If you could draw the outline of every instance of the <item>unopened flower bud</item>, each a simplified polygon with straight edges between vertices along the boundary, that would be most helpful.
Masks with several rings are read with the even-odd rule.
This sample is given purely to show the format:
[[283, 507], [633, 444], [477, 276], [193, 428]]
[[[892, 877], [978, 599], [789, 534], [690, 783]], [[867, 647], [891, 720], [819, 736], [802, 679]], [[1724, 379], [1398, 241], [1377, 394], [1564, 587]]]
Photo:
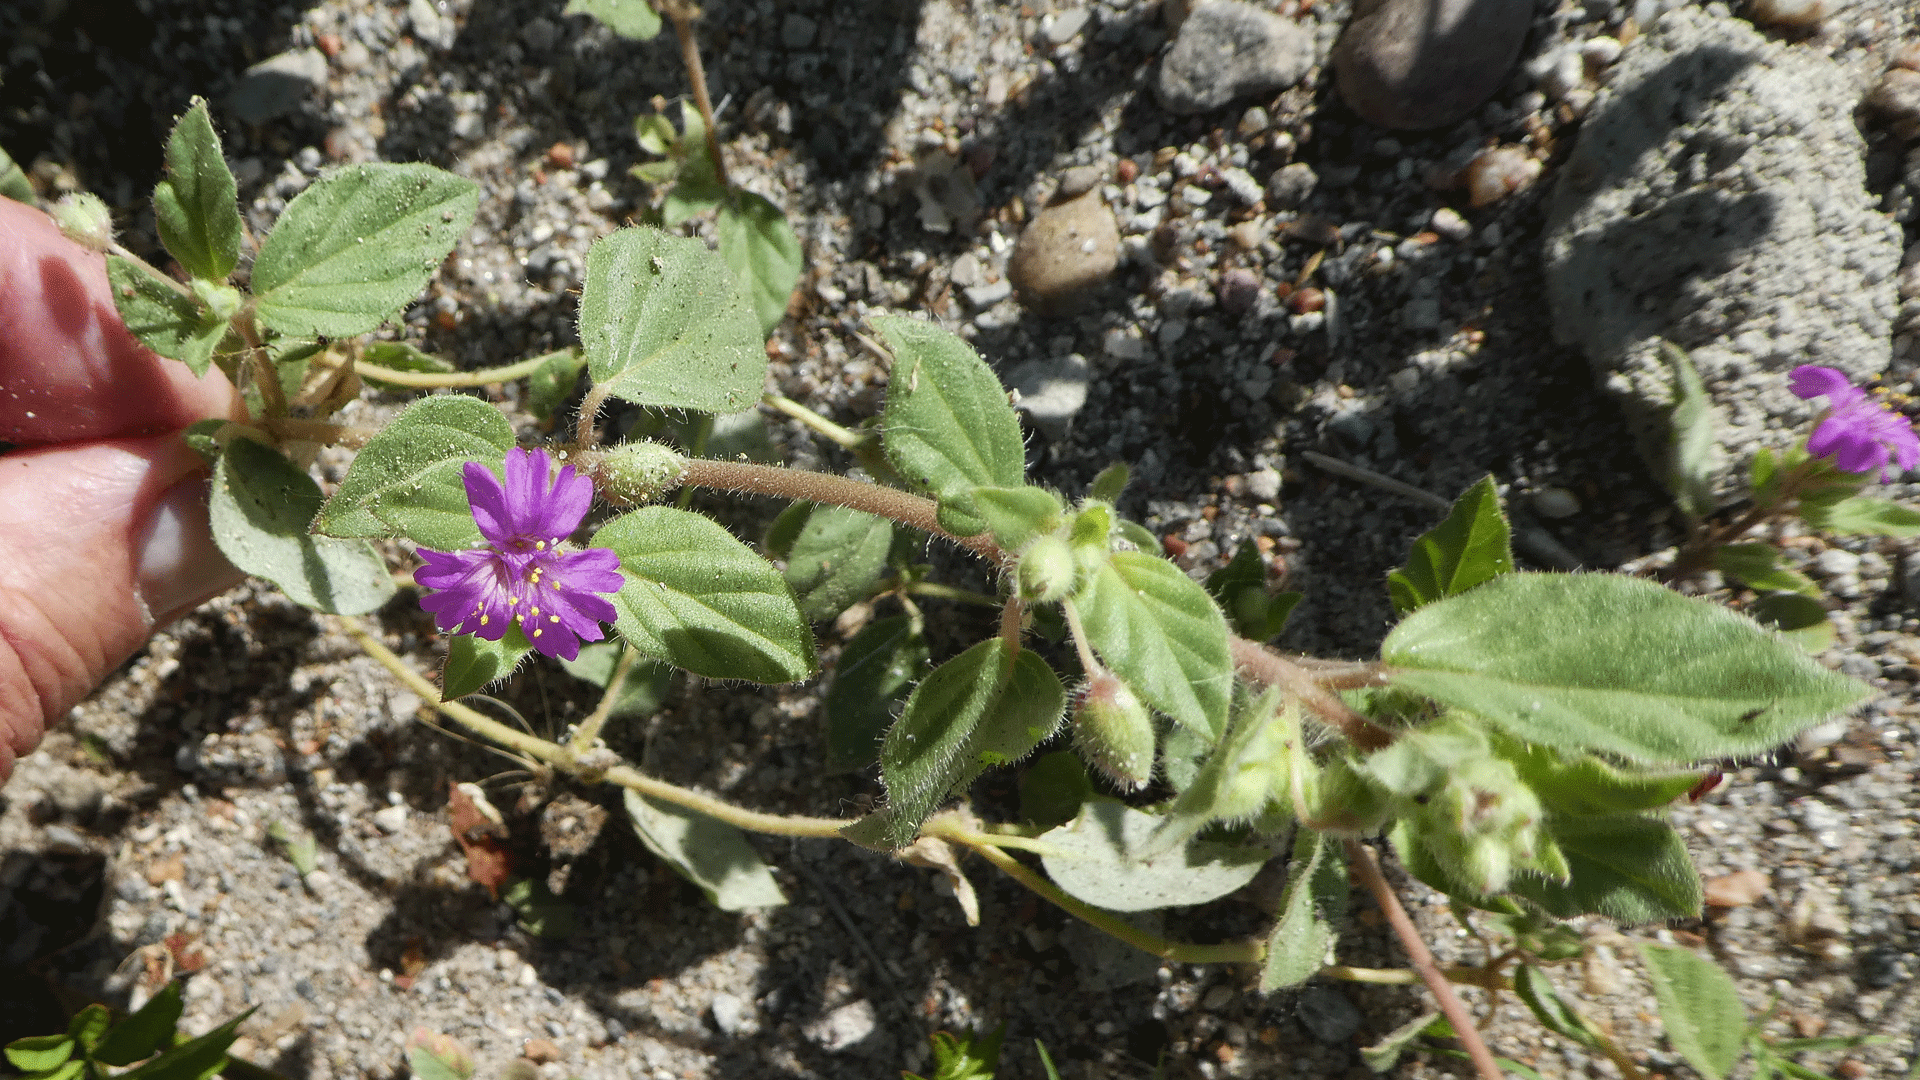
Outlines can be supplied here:
[[239, 310], [243, 300], [242, 294], [236, 289], [227, 285], [196, 278], [191, 282], [190, 287], [197, 298], [205, 304], [212, 315], [221, 320], [230, 320]]
[[51, 211], [53, 219], [67, 238], [98, 252], [107, 252], [113, 244], [113, 224], [109, 207], [97, 196], [88, 192], [75, 192], [65, 196], [55, 204]]
[[1074, 743], [1084, 757], [1119, 788], [1130, 791], [1142, 787], [1151, 779], [1155, 761], [1156, 737], [1150, 713], [1127, 686], [1111, 672], [1101, 668], [1092, 675], [1082, 690], [1074, 718]]
[[593, 477], [600, 494], [612, 502], [623, 505], [634, 505], [656, 501], [679, 483], [684, 473], [684, 462], [681, 455], [665, 445], [650, 440], [620, 444], [602, 453], [582, 455], [582, 465]]
[[1043, 603], [1059, 600], [1070, 594], [1077, 576], [1077, 569], [1072, 547], [1061, 536], [1050, 534], [1034, 540], [1020, 556], [1017, 575], [1021, 597], [1027, 601]]

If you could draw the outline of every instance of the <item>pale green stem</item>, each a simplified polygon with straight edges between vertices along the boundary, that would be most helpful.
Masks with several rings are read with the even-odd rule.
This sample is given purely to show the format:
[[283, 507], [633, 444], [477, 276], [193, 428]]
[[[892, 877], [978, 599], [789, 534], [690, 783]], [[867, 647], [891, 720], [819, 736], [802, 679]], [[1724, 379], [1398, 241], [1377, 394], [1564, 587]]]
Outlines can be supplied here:
[[115, 240], [108, 246], [108, 253], [121, 258], [136, 265], [177, 293], [190, 299], [196, 299], [192, 290], [189, 286], [158, 270], [144, 259], [123, 246]]
[[276, 417], [263, 420], [260, 425], [278, 440], [293, 439], [354, 449], [361, 449], [378, 433], [377, 429], [361, 426], [337, 424], [325, 421], [299, 419], [288, 417]]
[[1085, 674], [1090, 679], [1101, 670], [1101, 666], [1095, 657], [1087, 641], [1080, 614], [1071, 598], [1062, 600], [1063, 613]]
[[897, 584], [882, 591], [902, 591], [911, 595], [997, 608], [1001, 606], [1001, 599], [984, 593], [934, 582], [916, 581], [901, 587]]
[[605, 687], [602, 697], [594, 711], [577, 727], [570, 748], [576, 754], [586, 753], [592, 749], [624, 688], [626, 680], [638, 654], [631, 646], [623, 648]]
[[851, 822], [846, 820], [767, 814], [746, 810], [709, 796], [650, 777], [627, 765], [616, 765], [603, 770], [582, 764], [572, 750], [500, 723], [460, 703], [440, 701], [440, 689], [416, 671], [357, 622], [341, 620], [342, 627], [372, 657], [449, 720], [471, 732], [566, 772], [598, 777], [650, 797], [701, 813], [746, 830], [782, 836], [832, 838]]
[[288, 407], [277, 369], [262, 344], [254, 321], [254, 302], [249, 300], [235, 316], [233, 325], [248, 347], [248, 358], [261, 399], [263, 409], [269, 419], [286, 417]]
[[807, 407], [787, 397], [772, 393], [765, 393], [762, 399], [763, 404], [796, 420], [816, 433], [847, 450], [857, 450], [870, 438], [836, 423]]
[[426, 389], [475, 387], [503, 383], [534, 374], [549, 361], [571, 350], [560, 350], [501, 367], [457, 372], [420, 372], [391, 369], [356, 359], [353, 365], [355, 371], [363, 377], [404, 386]]

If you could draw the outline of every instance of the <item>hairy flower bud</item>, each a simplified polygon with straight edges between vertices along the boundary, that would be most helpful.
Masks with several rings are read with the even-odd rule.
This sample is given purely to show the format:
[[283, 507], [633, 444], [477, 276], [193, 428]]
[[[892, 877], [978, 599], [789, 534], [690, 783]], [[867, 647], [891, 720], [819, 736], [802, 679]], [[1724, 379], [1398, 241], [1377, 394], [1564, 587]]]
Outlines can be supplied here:
[[602, 453], [581, 455], [581, 464], [594, 478], [600, 494], [611, 502], [623, 505], [635, 505], [656, 501], [679, 483], [684, 471], [683, 457], [667, 446], [652, 440], [620, 444]]
[[1495, 758], [1459, 762], [1444, 784], [1422, 809], [1431, 852], [1449, 871], [1485, 895], [1504, 891], [1514, 871], [1522, 866], [1553, 874], [1554, 858], [1543, 863], [1539, 827], [1544, 811], [1536, 793], [1522, 780], [1510, 762]]
[[76, 192], [65, 196], [52, 207], [51, 215], [63, 234], [69, 239], [98, 252], [107, 252], [113, 244], [113, 226], [110, 209], [99, 197], [89, 192]]
[[1077, 568], [1073, 551], [1066, 539], [1050, 533], [1033, 541], [1020, 556], [1017, 577], [1021, 597], [1030, 602], [1044, 603], [1060, 600], [1071, 592], [1077, 576]]
[[1103, 668], [1093, 673], [1082, 690], [1074, 717], [1074, 741], [1081, 754], [1115, 785], [1129, 791], [1143, 786], [1151, 779], [1155, 761], [1156, 737], [1150, 713], [1121, 679]]

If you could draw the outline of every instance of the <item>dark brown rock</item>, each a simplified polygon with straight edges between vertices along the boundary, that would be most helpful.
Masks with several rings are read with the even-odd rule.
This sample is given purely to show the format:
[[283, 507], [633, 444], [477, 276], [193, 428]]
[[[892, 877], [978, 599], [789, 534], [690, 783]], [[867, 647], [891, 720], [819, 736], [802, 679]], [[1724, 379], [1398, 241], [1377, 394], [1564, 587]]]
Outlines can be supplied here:
[[1363, 119], [1382, 127], [1409, 130], [1443, 127], [1460, 121], [1492, 97], [1511, 72], [1527, 34], [1534, 7], [1532, 0], [1360, 0], [1331, 57], [1340, 94]]

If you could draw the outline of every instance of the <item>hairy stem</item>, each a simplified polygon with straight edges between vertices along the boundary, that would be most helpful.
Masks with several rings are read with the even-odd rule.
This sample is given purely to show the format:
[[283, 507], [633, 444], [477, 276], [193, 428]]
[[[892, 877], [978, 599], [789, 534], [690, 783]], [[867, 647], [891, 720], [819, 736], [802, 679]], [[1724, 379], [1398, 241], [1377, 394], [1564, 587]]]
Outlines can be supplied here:
[[[1243, 677], [1258, 685], [1275, 686], [1294, 696], [1342, 735], [1351, 744], [1360, 750], [1379, 750], [1393, 743], [1394, 735], [1347, 705], [1304, 668], [1260, 644], [1237, 636], [1230, 636], [1229, 643], [1235, 666]], [[1363, 685], [1380, 685], [1384, 680], [1377, 676]]]
[[745, 830], [769, 834], [800, 837], [833, 838], [850, 822], [845, 820], [769, 814], [746, 810], [707, 795], [650, 777], [625, 764], [603, 769], [584, 765], [572, 750], [491, 719], [460, 703], [439, 701], [440, 690], [357, 622], [342, 619], [340, 625], [366, 652], [447, 719], [470, 732], [571, 774], [596, 777], [643, 794], [714, 818]]
[[660, 4], [661, 12], [673, 23], [696, 106], [704, 122], [707, 148], [713, 163], [717, 179], [722, 187], [732, 190], [723, 159], [703, 65], [695, 38], [692, 23], [698, 12], [691, 4], [680, 2]]
[[378, 433], [378, 429], [368, 427], [286, 417], [272, 417], [261, 422], [262, 428], [277, 439], [293, 439], [354, 449], [362, 448]]
[[475, 387], [502, 383], [532, 375], [548, 362], [572, 350], [560, 350], [501, 367], [451, 372], [421, 372], [397, 370], [370, 363], [356, 358], [353, 362], [353, 369], [364, 378], [415, 388], [452, 388]]
[[108, 245], [107, 252], [134, 264], [177, 293], [194, 300], [194, 293], [190, 287], [167, 274], [161, 272], [144, 259], [123, 246], [115, 240]]
[[596, 383], [589, 389], [582, 402], [576, 424], [574, 450], [585, 450], [593, 446], [595, 441], [595, 425], [598, 414], [611, 394], [611, 385], [604, 383]]
[[1128, 944], [1168, 961], [1194, 963], [1258, 962], [1264, 952], [1264, 942], [1242, 942], [1207, 945], [1171, 941], [1139, 929], [1115, 915], [1077, 900], [997, 846], [1006, 838], [989, 836], [953, 824], [930, 822], [921, 834], [934, 835], [969, 848], [1035, 894], [1094, 927]]
[[1354, 839], [1343, 841], [1348, 862], [1380, 906], [1390, 925], [1408, 953], [1410, 961], [1449, 1022], [1482, 1080], [1504, 1080], [1505, 1075], [1481, 1037], [1464, 1003], [1455, 992], [1381, 871], [1377, 856], [1372, 848]]
[[247, 357], [261, 398], [263, 410], [269, 419], [286, 417], [288, 410], [287, 403], [276, 366], [268, 355], [262, 343], [254, 320], [253, 301], [249, 300], [233, 321], [233, 327], [239, 332], [247, 347]]
[[591, 750], [624, 689], [626, 680], [638, 654], [631, 646], [623, 648], [606, 684], [603, 696], [594, 710], [576, 729], [570, 748], [577, 755]]
[[763, 464], [686, 458], [681, 483], [717, 490], [743, 492], [841, 506], [869, 513], [942, 537], [1002, 566], [1009, 564], [1009, 556], [984, 534], [959, 538], [942, 529], [937, 522], [937, 504], [932, 500], [895, 489], [827, 474]]

